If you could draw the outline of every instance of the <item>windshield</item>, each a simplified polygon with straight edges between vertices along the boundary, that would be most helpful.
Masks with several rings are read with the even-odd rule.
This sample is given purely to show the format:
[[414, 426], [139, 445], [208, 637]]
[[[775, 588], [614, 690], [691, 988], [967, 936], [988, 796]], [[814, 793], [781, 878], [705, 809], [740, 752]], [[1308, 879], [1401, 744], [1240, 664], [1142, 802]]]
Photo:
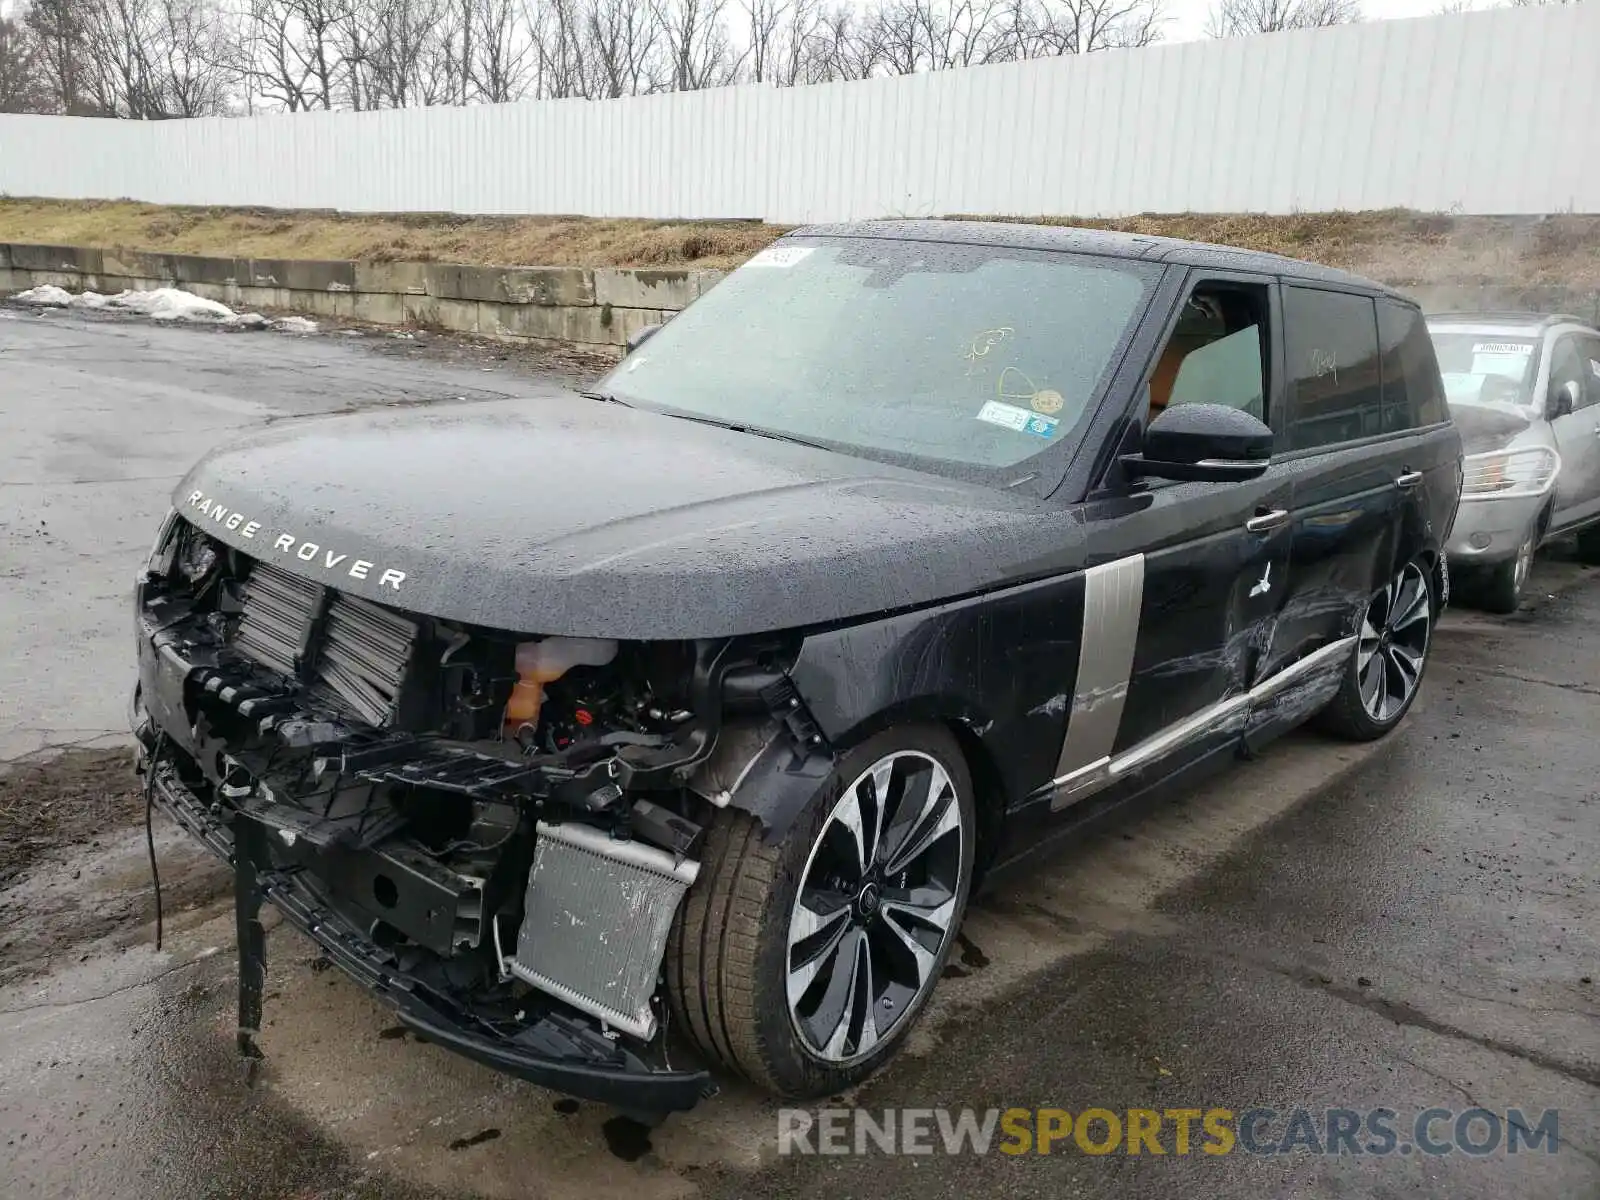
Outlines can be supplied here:
[[1538, 343], [1537, 338], [1456, 331], [1430, 330], [1444, 382], [1448, 405], [1455, 406], [1460, 404], [1496, 407], [1525, 405], [1531, 402]]
[[617, 368], [602, 385], [612, 396], [640, 407], [732, 423], [938, 472], [1007, 483], [1029, 473], [1026, 462], [1055, 445], [1080, 439], [1100, 385], [1130, 333], [1160, 267], [1135, 261], [981, 246], [872, 239], [787, 239], [753, 258], [669, 323]]

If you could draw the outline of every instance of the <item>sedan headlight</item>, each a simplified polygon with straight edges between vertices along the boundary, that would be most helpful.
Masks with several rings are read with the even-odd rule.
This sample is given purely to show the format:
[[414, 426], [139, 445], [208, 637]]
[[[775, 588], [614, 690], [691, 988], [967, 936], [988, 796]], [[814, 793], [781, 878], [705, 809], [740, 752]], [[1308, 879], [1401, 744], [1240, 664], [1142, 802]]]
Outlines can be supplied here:
[[1543, 447], [1528, 448], [1466, 455], [1464, 459], [1463, 498], [1533, 497], [1544, 494], [1552, 485], [1560, 466], [1560, 457], [1554, 450]]

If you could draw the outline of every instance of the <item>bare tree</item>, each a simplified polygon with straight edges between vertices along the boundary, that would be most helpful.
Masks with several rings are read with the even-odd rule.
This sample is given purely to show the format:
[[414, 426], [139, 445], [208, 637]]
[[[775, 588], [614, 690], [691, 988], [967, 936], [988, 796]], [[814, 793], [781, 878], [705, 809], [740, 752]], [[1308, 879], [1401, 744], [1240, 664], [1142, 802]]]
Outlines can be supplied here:
[[192, 117], [227, 113], [238, 76], [237, 44], [232, 28], [215, 6], [204, 0], [158, 0], [153, 16], [155, 39], [149, 73], [151, 116]]
[[462, 92], [461, 9], [445, 0], [357, 0], [344, 24], [346, 35], [342, 52], [351, 72], [347, 85], [353, 107], [411, 107], [455, 102]]
[[724, 19], [725, 0], [648, 0], [659, 29], [668, 64], [671, 90], [692, 90], [725, 85], [736, 80], [741, 63], [733, 51]]
[[532, 45], [527, 33], [527, 15], [521, 0], [468, 0], [463, 52], [467, 62], [467, 78], [472, 88], [472, 97], [491, 104], [519, 99], [524, 93], [532, 68]]
[[242, 20], [240, 40], [245, 74], [261, 98], [292, 111], [333, 108], [340, 102], [346, 65], [341, 48], [343, 28], [353, 15], [351, 0], [251, 0]]
[[583, 16], [577, 0], [546, 0], [536, 11], [530, 29], [535, 65], [535, 95], [546, 98], [587, 97], [590, 84], [585, 57]]
[[50, 94], [50, 107], [55, 111], [71, 115], [92, 115], [99, 112], [91, 100], [85, 60], [88, 53], [86, 10], [93, 0], [34, 0], [24, 15], [24, 25], [33, 37], [45, 85]]
[[590, 86], [587, 94], [592, 98], [613, 98], [658, 90], [665, 84], [666, 72], [661, 46], [660, 28], [649, 9], [637, 0], [590, 0], [584, 15]]
[[[0, 31], [0, 104], [147, 119], [267, 107], [295, 111], [512, 101], [526, 96], [601, 98], [721, 86], [743, 80], [785, 86], [897, 74], [1149, 43], [1159, 37], [1163, 0], [31, 0], [23, 30]], [[1227, 5], [1287, 6], [1354, 5], [1357, 0], [1220, 0]], [[23, 92], [24, 64], [45, 90], [38, 98]]]
[[823, 7], [820, 0], [797, 0], [790, 21], [791, 33], [782, 54], [782, 69], [775, 74], [774, 82], [797, 85], [866, 78], [874, 73], [880, 52], [858, 10], [849, 2], [836, 2], [833, 7]]
[[46, 84], [39, 48], [32, 32], [25, 26], [7, 17], [0, 17], [0, 113], [28, 113], [47, 112], [52, 108], [50, 92]]
[[237, 40], [234, 29], [212, 0], [40, 0], [26, 15], [49, 96], [48, 107], [69, 114], [154, 119], [220, 114], [228, 110], [238, 82]]
[[1333, 26], [1361, 20], [1360, 0], [1219, 0], [1207, 16], [1207, 35], [1217, 38]]
[[747, 76], [753, 82], [774, 82], [775, 61], [781, 54], [780, 38], [785, 20], [791, 8], [791, 0], [740, 0], [745, 16], [748, 51], [746, 62]]

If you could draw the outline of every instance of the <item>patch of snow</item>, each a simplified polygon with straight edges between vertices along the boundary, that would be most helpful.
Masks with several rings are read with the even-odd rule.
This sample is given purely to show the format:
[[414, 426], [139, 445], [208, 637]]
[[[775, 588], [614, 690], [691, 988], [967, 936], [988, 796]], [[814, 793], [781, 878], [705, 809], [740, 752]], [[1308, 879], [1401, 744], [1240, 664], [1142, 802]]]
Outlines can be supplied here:
[[92, 311], [116, 311], [145, 316], [153, 320], [201, 323], [242, 331], [273, 329], [296, 334], [312, 334], [318, 331], [317, 322], [298, 316], [270, 319], [258, 313], [236, 313], [226, 305], [177, 288], [163, 287], [148, 291], [126, 291], [109, 296], [90, 291], [75, 295], [55, 285], [41, 285], [11, 297], [13, 302], [49, 309], [69, 308]]
[[46, 307], [68, 307], [73, 299], [72, 295], [62, 288], [52, 285], [41, 285], [16, 294], [13, 298], [15, 302]]
[[225, 305], [176, 288], [162, 287], [148, 292], [126, 291], [106, 301], [106, 306], [147, 316], [159, 321], [188, 321], [208, 323], [226, 323], [236, 320], [236, 314]]

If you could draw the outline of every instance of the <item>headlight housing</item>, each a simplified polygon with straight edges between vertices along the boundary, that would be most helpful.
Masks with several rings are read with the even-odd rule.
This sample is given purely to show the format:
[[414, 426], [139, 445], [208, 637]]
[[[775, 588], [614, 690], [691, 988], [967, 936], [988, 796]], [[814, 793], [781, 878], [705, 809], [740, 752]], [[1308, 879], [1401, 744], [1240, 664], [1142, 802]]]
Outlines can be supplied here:
[[1495, 498], [1538, 497], [1550, 489], [1560, 468], [1560, 457], [1553, 449], [1542, 447], [1526, 448], [1466, 455], [1463, 462], [1462, 498]]
[[165, 576], [171, 571], [176, 550], [176, 534], [180, 519], [175, 510], [169, 509], [160, 525], [145, 564], [144, 572], [146, 576]]

